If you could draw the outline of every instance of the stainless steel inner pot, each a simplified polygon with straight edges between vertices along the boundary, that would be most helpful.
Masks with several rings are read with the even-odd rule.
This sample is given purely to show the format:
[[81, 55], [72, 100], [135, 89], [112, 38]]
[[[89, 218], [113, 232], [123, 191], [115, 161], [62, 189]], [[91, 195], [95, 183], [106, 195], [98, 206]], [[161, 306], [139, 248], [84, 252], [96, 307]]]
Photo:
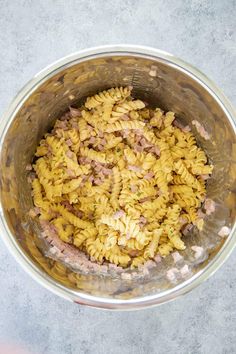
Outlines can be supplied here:
[[[206, 279], [221, 265], [231, 252], [236, 243], [235, 224], [235, 213], [236, 137], [235, 114], [231, 105], [217, 87], [206, 77], [196, 69], [171, 55], [151, 48], [131, 46], [107, 46], [87, 50], [74, 54], [55, 63], [38, 74], [20, 91], [1, 120], [0, 134], [1, 172], [0, 178], [1, 200], [1, 235], [9, 249], [17, 260], [31, 276], [48, 289], [65, 298], [78, 303], [106, 309], [137, 309], [167, 302], [189, 291]], [[171, 283], [166, 277], [166, 270], [173, 266], [173, 258], [169, 256], [146, 276], [138, 279], [124, 280], [119, 276], [92, 274], [85, 274], [79, 270], [75, 271], [58, 261], [43, 256], [48, 247], [40, 238], [40, 229], [36, 221], [30, 219], [28, 212], [32, 205], [31, 189], [27, 181], [26, 165], [32, 161], [36, 146], [46, 131], [50, 129], [57, 118], [67, 110], [70, 105], [79, 105], [87, 96], [111, 87], [133, 85], [133, 95], [142, 99], [152, 105], [176, 112], [178, 118], [190, 126], [193, 119], [198, 120], [206, 129], [211, 136], [211, 140], [207, 141], [200, 137], [193, 127], [198, 143], [204, 148], [215, 167], [213, 175], [208, 184], [208, 196], [217, 203], [216, 212], [207, 218], [204, 229], [201, 233], [194, 231], [185, 240], [188, 248], [183, 252], [184, 264], [188, 264], [192, 272], [187, 277], [181, 278], [175, 283]], [[192, 244], [204, 247], [205, 257], [196, 261], [191, 248]], [[229, 226], [232, 231], [228, 238], [222, 238], [217, 234], [223, 225]]]

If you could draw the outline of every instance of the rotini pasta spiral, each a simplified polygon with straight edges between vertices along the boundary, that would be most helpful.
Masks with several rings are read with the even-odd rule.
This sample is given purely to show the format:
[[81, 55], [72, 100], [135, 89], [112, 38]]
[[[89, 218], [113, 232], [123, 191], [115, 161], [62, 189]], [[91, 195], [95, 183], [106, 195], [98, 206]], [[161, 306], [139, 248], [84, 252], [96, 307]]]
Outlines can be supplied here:
[[108, 133], [110, 133], [124, 130], [129, 129], [140, 129], [144, 128], [144, 124], [145, 125], [143, 122], [136, 120], [137, 121], [133, 120], [134, 121], [118, 121], [112, 124], [108, 124], [105, 128], [104, 131]]
[[[78, 131], [75, 129], [71, 129], [73, 130], [69, 130], [68, 133], [69, 139], [70, 139], [72, 143], [72, 148], [71, 146], [72, 152], [73, 150], [76, 154], [79, 150], [80, 144], [80, 137]], [[79, 127], [79, 124], [80, 120], [79, 120], [78, 125]]]
[[55, 219], [52, 222], [55, 226], [57, 230], [58, 234], [58, 235], [62, 241], [69, 243], [71, 243], [72, 239], [73, 230], [74, 230], [73, 226], [67, 223], [65, 219], [63, 217], [59, 217]]
[[106, 91], [101, 92], [91, 97], [87, 98], [86, 102], [85, 103], [85, 107], [89, 109], [95, 108], [100, 105], [106, 103], [110, 104], [114, 104], [117, 102], [121, 101], [125, 98], [129, 96], [130, 96], [131, 90], [130, 92], [130, 88], [126, 87], [125, 88], [121, 87], [119, 88], [112, 88]]
[[120, 265], [124, 267], [128, 267], [127, 266], [130, 262], [131, 259], [130, 256], [121, 252], [118, 246], [115, 245], [113, 248], [105, 252], [105, 256], [106, 260], [117, 265]]
[[128, 248], [136, 250], [142, 250], [144, 248], [144, 244], [139, 243], [135, 238], [131, 238], [133, 239], [129, 239], [126, 244]]
[[147, 258], [146, 258], [143, 256], [139, 256], [134, 258], [133, 259], [131, 265], [131, 269], [138, 267], [146, 262]]
[[61, 214], [61, 216], [71, 224], [78, 228], [85, 229], [85, 228], [93, 226], [93, 225], [91, 222], [83, 220], [78, 217], [72, 213], [67, 210], [64, 206], [60, 204], [56, 205], [57, 204], [52, 204], [51, 207], [52, 210], [57, 212]]
[[97, 261], [101, 263], [102, 262], [105, 255], [105, 251], [103, 243], [97, 238], [96, 240], [88, 238], [86, 242], [86, 249], [88, 253], [92, 259]]
[[73, 244], [77, 247], [79, 248], [87, 239], [91, 239], [90, 240], [94, 239], [98, 232], [96, 228], [95, 227], [91, 227], [83, 230], [77, 229], [76, 229], [73, 236]]
[[162, 229], [158, 229], [153, 231], [153, 237], [149, 244], [146, 247], [144, 253], [144, 257], [147, 258], [154, 258], [154, 257], [156, 253], [160, 237], [163, 231]]
[[180, 175], [182, 180], [183, 180], [188, 184], [191, 186], [192, 186], [197, 189], [201, 189], [201, 187], [199, 181], [189, 172], [185, 166], [183, 161], [181, 160], [177, 161], [179, 162], [174, 163], [174, 168], [176, 173]]
[[121, 189], [121, 177], [119, 169], [116, 167], [114, 167], [113, 170], [113, 183], [111, 195], [110, 200], [110, 202], [114, 210], [117, 210], [119, 207], [119, 196]]
[[106, 154], [102, 152], [97, 152], [96, 150], [90, 149], [86, 147], [81, 147], [80, 150], [80, 155], [84, 157], [86, 157], [90, 159], [104, 164], [109, 162], [106, 157]]
[[140, 100], [135, 100], [133, 101], [125, 101], [122, 103], [114, 107], [114, 108], [111, 114], [113, 118], [114, 117], [120, 117], [129, 112], [130, 111], [144, 108], [145, 106], [145, 104]]
[[150, 121], [150, 125], [159, 129], [161, 128], [163, 121], [163, 113], [158, 107], [154, 112], [154, 114]]
[[43, 200], [42, 192], [42, 188], [40, 183], [38, 179], [36, 177], [32, 182], [33, 195], [34, 199], [34, 203], [36, 207], [42, 208], [42, 209], [47, 211], [48, 209], [50, 204], [47, 202]]

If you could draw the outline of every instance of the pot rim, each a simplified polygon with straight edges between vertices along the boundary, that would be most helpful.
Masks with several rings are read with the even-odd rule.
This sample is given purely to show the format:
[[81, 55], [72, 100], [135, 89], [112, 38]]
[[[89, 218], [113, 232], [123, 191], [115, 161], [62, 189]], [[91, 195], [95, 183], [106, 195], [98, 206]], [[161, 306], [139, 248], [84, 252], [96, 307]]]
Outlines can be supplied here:
[[[140, 297], [128, 300], [123, 300], [94, 296], [70, 289], [56, 282], [34, 264], [23, 252], [18, 245], [5, 220], [3, 213], [3, 208], [0, 201], [0, 228], [4, 242], [7, 247], [17, 261], [31, 277], [43, 286], [54, 293], [68, 300], [81, 304], [91, 306], [97, 308], [117, 310], [134, 310], [159, 305], [173, 300], [189, 292], [211, 276], [226, 260], [233, 250], [236, 244], [236, 224], [234, 224], [230, 234], [222, 247], [215, 257], [210, 261], [206, 267], [187, 280], [173, 288], [157, 294]], [[2, 123], [0, 129], [0, 155], [6, 133], [17, 112], [22, 106], [29, 96], [46, 80], [62, 70], [75, 64], [88, 60], [109, 55], [132, 56], [136, 55], [148, 59], [156, 59], [178, 69], [186, 74], [196, 81], [207, 90], [220, 106], [228, 118], [236, 135], [236, 113], [232, 105], [219, 88], [205, 75], [195, 67], [167, 52], [153, 48], [144, 46], [118, 44], [120, 45], [110, 45], [100, 46], [82, 50], [74, 53], [56, 61], [42, 70], [31, 79], [19, 92], [15, 97], [2, 117]]]

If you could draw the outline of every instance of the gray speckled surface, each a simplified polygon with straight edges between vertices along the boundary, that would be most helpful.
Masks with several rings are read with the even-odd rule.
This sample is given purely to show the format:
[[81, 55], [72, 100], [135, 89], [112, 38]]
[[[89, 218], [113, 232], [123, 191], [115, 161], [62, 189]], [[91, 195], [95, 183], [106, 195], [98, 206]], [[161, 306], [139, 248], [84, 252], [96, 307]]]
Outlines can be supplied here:
[[[190, 1], [186, 0], [154, 0], [98, 1], [84, 0], [76, 1], [66, 0], [14, 0], [10, 1], [0, 0], [0, 44], [1, 50], [0, 63], [0, 114], [5, 110], [11, 99], [24, 83], [38, 71], [55, 60], [76, 50], [101, 44], [128, 43], [150, 45], [170, 52], [197, 66], [218, 84], [235, 105], [236, 103], [236, 78], [235, 65], [236, 57], [235, 0]], [[105, 353], [184, 353], [195, 354], [212, 352], [214, 347], [214, 353], [236, 353], [236, 251], [222, 268], [209, 280], [187, 296], [169, 304], [156, 308], [139, 312], [113, 313], [84, 308], [65, 301], [53, 295], [34, 282], [17, 264], [0, 240], [0, 342], [11, 342], [22, 345], [32, 353], [38, 354]], [[6, 353], [0, 349], [1, 354]]]

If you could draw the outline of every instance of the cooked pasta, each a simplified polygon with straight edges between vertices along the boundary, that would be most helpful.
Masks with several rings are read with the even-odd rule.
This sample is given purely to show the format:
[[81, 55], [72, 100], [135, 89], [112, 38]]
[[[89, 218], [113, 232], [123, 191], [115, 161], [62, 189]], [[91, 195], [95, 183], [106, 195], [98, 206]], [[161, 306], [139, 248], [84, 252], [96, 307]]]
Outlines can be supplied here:
[[36, 151], [36, 158], [33, 167], [37, 177], [32, 182], [32, 193], [35, 206], [39, 211], [39, 218], [42, 223], [49, 223], [60, 239], [65, 243], [86, 253], [90, 260], [101, 263], [108, 262], [123, 267], [139, 268], [158, 254], [163, 257], [168, 256], [172, 251], [185, 249], [182, 233], [184, 227], [192, 222], [201, 231], [203, 227], [203, 221], [198, 211], [206, 196], [205, 176], [211, 174], [213, 170], [203, 150], [197, 146], [195, 138], [191, 132], [182, 130], [175, 125], [175, 114], [171, 112], [163, 112], [160, 108], [150, 109], [139, 99], [132, 99], [130, 87], [120, 87], [101, 92], [87, 98], [83, 107], [76, 110], [77, 115], [67, 114], [66, 118], [57, 121], [52, 131], [42, 139]]

